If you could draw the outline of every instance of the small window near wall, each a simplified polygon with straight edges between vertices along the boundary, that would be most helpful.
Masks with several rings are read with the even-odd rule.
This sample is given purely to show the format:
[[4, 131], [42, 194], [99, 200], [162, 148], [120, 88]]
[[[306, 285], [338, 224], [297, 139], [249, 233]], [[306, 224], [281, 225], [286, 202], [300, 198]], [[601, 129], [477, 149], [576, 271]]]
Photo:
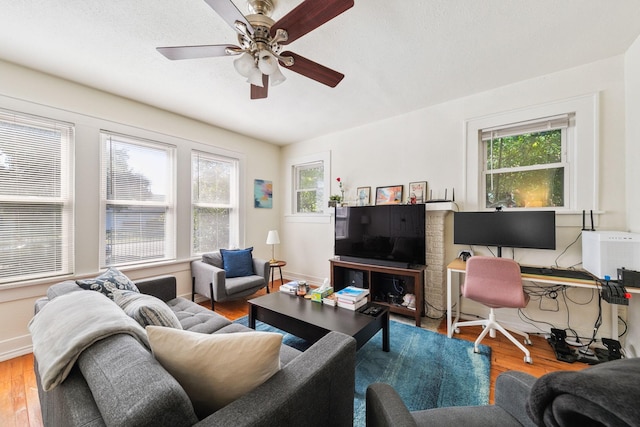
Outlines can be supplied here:
[[565, 208], [569, 199], [569, 179], [572, 173], [568, 159], [573, 141], [572, 135], [573, 115], [567, 114], [486, 129], [482, 129], [484, 207], [489, 208], [501, 207], [518, 208]]
[[293, 165], [294, 191], [294, 198], [293, 202], [294, 208], [294, 213], [302, 214], [309, 213], [322, 213], [324, 209], [323, 203], [324, 199], [325, 166], [323, 160], [302, 164]]

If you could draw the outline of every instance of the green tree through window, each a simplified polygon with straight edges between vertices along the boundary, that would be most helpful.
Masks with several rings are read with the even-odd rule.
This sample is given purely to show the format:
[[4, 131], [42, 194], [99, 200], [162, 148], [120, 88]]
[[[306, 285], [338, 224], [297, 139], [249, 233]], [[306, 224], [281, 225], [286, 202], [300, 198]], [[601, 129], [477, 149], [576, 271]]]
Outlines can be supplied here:
[[561, 207], [565, 205], [565, 166], [563, 162], [563, 129], [554, 130], [494, 138], [485, 141], [485, 185], [486, 207], [490, 208], [499, 206], [510, 207]]

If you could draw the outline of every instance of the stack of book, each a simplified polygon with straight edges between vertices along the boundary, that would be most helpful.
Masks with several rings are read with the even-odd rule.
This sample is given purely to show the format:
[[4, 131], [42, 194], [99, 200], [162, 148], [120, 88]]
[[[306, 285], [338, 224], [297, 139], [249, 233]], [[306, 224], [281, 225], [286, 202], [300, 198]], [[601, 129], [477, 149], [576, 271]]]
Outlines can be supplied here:
[[284, 284], [280, 286], [279, 290], [282, 292], [293, 295], [297, 295], [296, 294], [298, 287], [298, 282], [296, 281], [292, 281]]
[[369, 295], [369, 291], [370, 290], [353, 286], [349, 286], [334, 293], [337, 299], [337, 306], [343, 308], [349, 309], [354, 311], [363, 306], [367, 304], [367, 296]]

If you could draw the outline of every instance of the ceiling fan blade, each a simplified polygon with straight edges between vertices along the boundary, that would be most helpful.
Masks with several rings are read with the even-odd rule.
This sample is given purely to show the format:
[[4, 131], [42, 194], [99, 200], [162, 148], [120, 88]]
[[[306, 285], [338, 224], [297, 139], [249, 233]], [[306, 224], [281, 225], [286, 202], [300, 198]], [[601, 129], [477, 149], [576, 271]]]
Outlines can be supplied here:
[[339, 15], [353, 6], [354, 0], [305, 0], [299, 5], [273, 25], [270, 30], [271, 36], [275, 37], [277, 29], [285, 29], [288, 33], [288, 39], [280, 44], [285, 45], [294, 41]]
[[283, 57], [293, 57], [295, 63], [291, 66], [287, 66], [282, 62], [279, 63], [285, 68], [305, 76], [309, 78], [331, 87], [335, 87], [344, 78], [344, 74], [338, 72], [310, 60], [292, 52], [286, 51], [280, 54]]
[[241, 49], [237, 46], [233, 45], [202, 45], [198, 46], [186, 46], [164, 47], [159, 47], [155, 49], [170, 60], [175, 60], [190, 59], [203, 58], [225, 56], [229, 55], [226, 49]]
[[235, 24], [236, 20], [242, 22], [246, 27], [249, 34], [253, 34], [254, 30], [252, 26], [231, 0], [205, 0], [206, 3], [215, 11], [236, 31], [238, 30]]
[[254, 85], [251, 85], [251, 99], [258, 99], [267, 98], [268, 94], [268, 90], [269, 76], [264, 74], [262, 76], [263, 87], [258, 86]]

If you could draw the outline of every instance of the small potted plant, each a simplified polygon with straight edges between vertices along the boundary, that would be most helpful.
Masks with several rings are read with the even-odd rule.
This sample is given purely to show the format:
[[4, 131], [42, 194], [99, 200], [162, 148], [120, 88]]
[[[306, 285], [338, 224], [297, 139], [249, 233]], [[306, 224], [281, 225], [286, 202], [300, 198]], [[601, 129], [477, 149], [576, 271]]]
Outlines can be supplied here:
[[340, 195], [335, 194], [330, 196], [328, 204], [329, 207], [336, 207], [341, 202], [342, 198]]

